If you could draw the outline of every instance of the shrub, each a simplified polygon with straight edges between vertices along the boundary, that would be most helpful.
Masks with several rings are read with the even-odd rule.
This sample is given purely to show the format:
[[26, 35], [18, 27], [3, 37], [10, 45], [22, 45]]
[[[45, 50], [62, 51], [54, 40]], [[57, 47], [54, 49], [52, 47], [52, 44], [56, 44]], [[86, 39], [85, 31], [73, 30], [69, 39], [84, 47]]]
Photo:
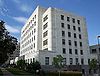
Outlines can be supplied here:
[[[60, 76], [82, 76], [82, 73], [80, 72], [72, 72], [74, 71], [70, 72], [68, 72], [64, 71], [66, 72], [62, 72], [61, 71]], [[46, 76], [59, 76], [59, 73], [57, 72], [48, 72], [47, 71]]]

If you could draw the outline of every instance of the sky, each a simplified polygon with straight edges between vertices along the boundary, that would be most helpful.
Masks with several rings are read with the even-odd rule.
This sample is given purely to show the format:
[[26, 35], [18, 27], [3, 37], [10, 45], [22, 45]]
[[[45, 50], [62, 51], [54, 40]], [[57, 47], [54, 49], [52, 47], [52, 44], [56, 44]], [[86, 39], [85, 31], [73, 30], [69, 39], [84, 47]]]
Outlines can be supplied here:
[[92, 45], [97, 44], [97, 36], [100, 35], [100, 0], [0, 0], [0, 20], [6, 21], [5, 22], [5, 26], [12, 36], [16, 37], [19, 41], [20, 37], [20, 33], [21, 29], [24, 25], [27, 20], [38, 5], [42, 7], [48, 8], [49, 7], [53, 7], [57, 8], [62, 9], [67, 12], [71, 12], [78, 15], [83, 16], [87, 19], [86, 20], [88, 35], [89, 45]]

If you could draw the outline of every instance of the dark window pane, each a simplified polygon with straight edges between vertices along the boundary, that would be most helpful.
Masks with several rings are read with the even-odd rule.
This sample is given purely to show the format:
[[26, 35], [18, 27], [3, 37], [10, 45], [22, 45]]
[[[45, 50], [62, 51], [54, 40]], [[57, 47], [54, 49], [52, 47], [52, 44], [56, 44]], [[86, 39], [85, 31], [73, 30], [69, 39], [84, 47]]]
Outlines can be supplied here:
[[67, 21], [70, 22], [70, 17], [67, 17]]
[[75, 19], [73, 18], [72, 17], [72, 22], [75, 23]]
[[61, 15], [61, 20], [64, 20], [64, 15]]

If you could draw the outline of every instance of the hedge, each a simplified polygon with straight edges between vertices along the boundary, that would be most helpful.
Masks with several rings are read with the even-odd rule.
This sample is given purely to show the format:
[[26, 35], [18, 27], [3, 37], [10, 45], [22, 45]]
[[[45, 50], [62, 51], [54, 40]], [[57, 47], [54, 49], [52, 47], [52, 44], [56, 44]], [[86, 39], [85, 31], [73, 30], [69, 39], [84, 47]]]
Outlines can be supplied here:
[[[60, 72], [60, 76], [82, 76], [82, 73], [80, 72], [68, 71], [62, 71], [64, 72]], [[46, 76], [59, 76], [59, 73], [57, 72], [46, 72]]]

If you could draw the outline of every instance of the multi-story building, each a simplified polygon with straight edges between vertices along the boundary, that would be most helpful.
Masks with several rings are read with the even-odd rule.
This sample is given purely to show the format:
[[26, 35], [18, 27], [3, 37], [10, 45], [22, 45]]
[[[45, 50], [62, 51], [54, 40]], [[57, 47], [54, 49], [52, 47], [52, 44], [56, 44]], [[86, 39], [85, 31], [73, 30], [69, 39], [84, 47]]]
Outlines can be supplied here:
[[[20, 56], [24, 56], [24, 59], [29, 63], [35, 60], [38, 60], [41, 64], [42, 65], [52, 65], [53, 57], [55, 57], [57, 55], [62, 55], [64, 59], [64, 61], [63, 59], [64, 64], [69, 65], [78, 65], [76, 64], [83, 65], [88, 65], [89, 51], [89, 49], [88, 38], [86, 25], [85, 18], [80, 16], [75, 15], [71, 13], [63, 12], [65, 11], [55, 8], [53, 8], [49, 7], [48, 9], [44, 8], [38, 6], [31, 16], [30, 17], [24, 26], [21, 31], [20, 50]], [[84, 66], [83, 69], [85, 68]]]

